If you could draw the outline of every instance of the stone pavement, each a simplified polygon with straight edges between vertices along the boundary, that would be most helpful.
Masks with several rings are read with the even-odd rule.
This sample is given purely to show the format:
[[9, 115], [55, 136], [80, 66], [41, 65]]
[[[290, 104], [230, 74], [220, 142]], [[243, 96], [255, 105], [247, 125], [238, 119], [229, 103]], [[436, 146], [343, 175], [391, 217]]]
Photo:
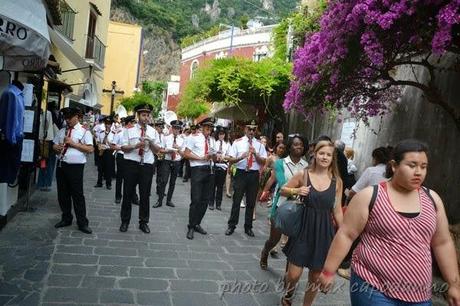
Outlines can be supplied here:
[[[151, 210], [150, 226], [153, 233], [146, 235], [137, 228], [137, 205], [133, 210], [132, 222], [127, 233], [119, 233], [119, 217], [120, 205], [114, 204], [114, 191], [93, 187], [96, 182], [96, 169], [90, 162], [85, 168], [85, 192], [90, 223], [94, 232], [91, 236], [79, 232], [75, 225], [57, 230], [53, 226], [60, 218], [55, 188], [50, 192], [35, 192], [32, 199], [36, 212], [20, 212], [0, 233], [0, 305], [167, 305], [183, 306], [226, 305], [250, 306], [255, 305], [278, 305], [281, 296], [280, 281], [284, 271], [285, 260], [283, 254], [277, 259], [269, 258], [269, 271], [263, 271], [259, 268], [258, 259], [263, 244], [268, 234], [267, 208], [259, 206], [254, 226], [255, 238], [249, 238], [244, 234], [241, 223], [234, 234], [228, 237], [224, 235], [231, 204], [229, 199], [225, 199], [222, 211], [207, 211], [202, 225], [209, 233], [206, 237], [195, 232], [195, 239], [190, 241], [185, 238], [189, 201], [189, 184], [178, 180], [174, 199], [176, 208], [164, 207]], [[348, 282], [338, 277], [337, 294], [319, 295], [315, 305], [349, 305]], [[295, 305], [300, 305], [303, 294], [298, 294]], [[304, 289], [306, 272], [303, 279], [299, 293]], [[151, 196], [151, 205], [157, 197]], [[244, 212], [242, 208], [241, 222]]]

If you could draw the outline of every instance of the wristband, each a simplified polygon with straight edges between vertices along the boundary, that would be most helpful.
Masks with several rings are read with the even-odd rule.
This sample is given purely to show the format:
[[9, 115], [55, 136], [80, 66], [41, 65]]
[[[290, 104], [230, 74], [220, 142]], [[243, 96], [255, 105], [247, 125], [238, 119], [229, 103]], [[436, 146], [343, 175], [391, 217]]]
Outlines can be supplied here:
[[327, 271], [328, 270], [323, 269], [321, 273], [327, 277], [331, 277], [335, 276], [335, 273]]

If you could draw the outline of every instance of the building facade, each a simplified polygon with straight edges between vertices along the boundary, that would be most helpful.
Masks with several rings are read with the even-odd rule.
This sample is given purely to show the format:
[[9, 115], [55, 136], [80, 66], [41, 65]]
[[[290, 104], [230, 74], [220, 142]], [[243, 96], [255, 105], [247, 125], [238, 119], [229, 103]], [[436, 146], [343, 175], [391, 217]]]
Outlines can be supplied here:
[[219, 35], [201, 41], [182, 50], [181, 66], [180, 69], [179, 93], [178, 97], [170, 97], [168, 93], [167, 99], [175, 103], [168, 103], [168, 110], [175, 110], [186, 85], [193, 75], [197, 68], [209, 61], [215, 59], [225, 58], [230, 56], [241, 57], [258, 61], [266, 57], [271, 56], [270, 43], [271, 45], [272, 30], [276, 25], [264, 26], [254, 28], [250, 28], [246, 30], [240, 30], [236, 28], [230, 29], [224, 32], [220, 32]]
[[[109, 22], [106, 55], [106, 66], [104, 71], [102, 107], [101, 114], [109, 114], [116, 109], [119, 103], [122, 98], [131, 96], [140, 86], [140, 73], [142, 54], [142, 26], [111, 21]], [[115, 91], [112, 93], [112, 84], [115, 80]], [[113, 102], [111, 97], [114, 93]]]
[[60, 68], [59, 80], [71, 89], [60, 92], [57, 88], [50, 99], [56, 99], [59, 107], [72, 106], [80, 107], [84, 111], [92, 110], [101, 108], [104, 69], [110, 11], [110, 1], [104, 0], [93, 0], [89, 1], [75, 0], [59, 0], [59, 9], [62, 21], [61, 25], [53, 27], [50, 31], [51, 44], [51, 53]]

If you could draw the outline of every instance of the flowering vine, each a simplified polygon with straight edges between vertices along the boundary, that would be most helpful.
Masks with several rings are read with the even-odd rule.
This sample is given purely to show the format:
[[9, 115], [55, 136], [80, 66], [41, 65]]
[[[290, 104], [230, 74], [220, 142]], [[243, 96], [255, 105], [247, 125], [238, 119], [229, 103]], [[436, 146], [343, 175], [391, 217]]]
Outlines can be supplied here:
[[[345, 108], [356, 118], [368, 122], [369, 117], [380, 116], [390, 112], [392, 103], [396, 102], [400, 94], [401, 86], [413, 86], [422, 90], [428, 101], [440, 105], [450, 114], [460, 130], [460, 111], [447, 103], [440, 95], [435, 85], [435, 59], [445, 55], [447, 51], [460, 54], [460, 0], [331, 0], [320, 21], [320, 30], [313, 33], [307, 33], [304, 46], [298, 49], [294, 56], [293, 79], [283, 105], [286, 110], [295, 109], [308, 113], [325, 111], [332, 106], [339, 110]], [[394, 78], [394, 71], [399, 67], [408, 65], [422, 67], [429, 72], [430, 78], [427, 83], [420, 83], [416, 80], [402, 80]]]

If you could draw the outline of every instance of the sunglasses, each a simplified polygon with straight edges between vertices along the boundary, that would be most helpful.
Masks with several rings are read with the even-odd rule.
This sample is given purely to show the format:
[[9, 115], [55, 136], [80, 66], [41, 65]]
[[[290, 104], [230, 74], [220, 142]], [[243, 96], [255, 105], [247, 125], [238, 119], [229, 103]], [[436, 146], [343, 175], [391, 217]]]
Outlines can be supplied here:
[[289, 133], [288, 138], [301, 137], [301, 134], [297, 133], [293, 133], [295, 134], [290, 134]]
[[249, 128], [248, 126], [248, 130], [251, 131], [256, 131], [256, 128]]

